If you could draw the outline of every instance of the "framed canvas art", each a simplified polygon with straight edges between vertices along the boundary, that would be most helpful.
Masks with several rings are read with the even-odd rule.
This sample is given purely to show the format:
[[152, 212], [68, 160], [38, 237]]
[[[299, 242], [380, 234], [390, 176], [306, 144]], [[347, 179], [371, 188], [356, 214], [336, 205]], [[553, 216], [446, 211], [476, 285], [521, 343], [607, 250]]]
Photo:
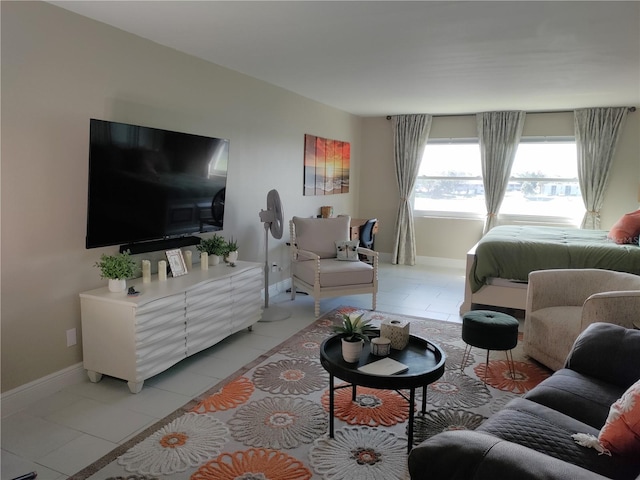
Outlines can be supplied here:
[[342, 141], [323, 138], [305, 133], [304, 164], [304, 179], [303, 192], [305, 196], [338, 194], [349, 192], [350, 148], [350, 143]]

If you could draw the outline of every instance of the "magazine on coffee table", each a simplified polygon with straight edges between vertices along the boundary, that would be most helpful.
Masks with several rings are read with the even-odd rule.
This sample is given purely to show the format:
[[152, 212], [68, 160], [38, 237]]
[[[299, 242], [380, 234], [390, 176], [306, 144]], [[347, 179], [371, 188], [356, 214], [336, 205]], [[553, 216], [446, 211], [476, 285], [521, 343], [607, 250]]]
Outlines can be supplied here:
[[407, 371], [409, 367], [391, 358], [387, 357], [384, 358], [365, 365], [358, 368], [359, 371], [369, 374], [382, 375], [391, 375]]

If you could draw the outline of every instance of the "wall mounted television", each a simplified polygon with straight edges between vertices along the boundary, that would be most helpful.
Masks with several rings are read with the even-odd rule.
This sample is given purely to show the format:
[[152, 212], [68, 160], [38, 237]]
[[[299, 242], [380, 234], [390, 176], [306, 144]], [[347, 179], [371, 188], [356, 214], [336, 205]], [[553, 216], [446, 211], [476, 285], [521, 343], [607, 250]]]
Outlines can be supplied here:
[[229, 151], [229, 140], [196, 135], [122, 123], [90, 119], [90, 138], [86, 248], [120, 245], [121, 251], [128, 249], [135, 253], [198, 243], [200, 239], [190, 234], [222, 230], [224, 221], [224, 209]]

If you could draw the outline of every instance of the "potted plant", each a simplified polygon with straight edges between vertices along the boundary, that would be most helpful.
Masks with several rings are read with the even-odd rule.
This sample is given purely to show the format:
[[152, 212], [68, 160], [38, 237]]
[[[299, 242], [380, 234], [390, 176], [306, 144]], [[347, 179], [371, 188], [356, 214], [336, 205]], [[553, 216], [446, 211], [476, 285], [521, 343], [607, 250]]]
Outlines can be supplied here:
[[354, 315], [342, 314], [342, 324], [333, 326], [333, 331], [341, 335], [342, 341], [342, 352], [344, 360], [349, 363], [357, 362], [359, 358], [365, 341], [369, 341], [369, 336], [378, 331], [371, 326], [368, 320], [363, 320], [363, 315], [356, 316]]
[[233, 265], [237, 261], [238, 255], [238, 247], [236, 242], [233, 237], [230, 237], [230, 241], [226, 242], [225, 251], [225, 261]]
[[214, 233], [212, 237], [201, 239], [200, 243], [196, 247], [199, 252], [208, 254], [209, 264], [216, 265], [220, 262], [220, 257], [225, 255], [226, 251], [226, 243], [223, 237]]
[[115, 255], [110, 255], [102, 254], [99, 261], [94, 265], [101, 270], [101, 278], [105, 279], [109, 279], [109, 290], [113, 292], [120, 292], [125, 290], [126, 286], [126, 279], [133, 277], [137, 269], [136, 262], [130, 256], [130, 252], [126, 251]]

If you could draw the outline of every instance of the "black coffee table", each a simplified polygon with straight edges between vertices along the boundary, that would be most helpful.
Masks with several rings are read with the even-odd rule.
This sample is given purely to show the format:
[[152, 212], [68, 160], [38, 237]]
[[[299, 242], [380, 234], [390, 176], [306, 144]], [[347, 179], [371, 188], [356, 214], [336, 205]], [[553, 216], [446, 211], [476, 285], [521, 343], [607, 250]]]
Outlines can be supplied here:
[[[415, 389], [419, 387], [423, 388], [422, 403], [422, 414], [426, 413], [427, 386], [440, 378], [444, 372], [446, 355], [440, 347], [424, 339], [411, 335], [408, 346], [401, 350], [391, 350], [389, 357], [400, 362], [409, 367], [408, 371], [392, 375], [374, 375], [361, 372], [357, 368], [383, 358], [370, 354], [370, 343], [365, 343], [359, 362], [355, 363], [348, 363], [343, 360], [341, 348], [341, 338], [337, 333], [323, 341], [320, 348], [320, 354], [321, 364], [330, 375], [330, 396], [329, 428], [330, 438], [334, 438], [334, 390], [352, 386], [352, 398], [355, 402], [357, 386], [388, 390], [395, 390], [409, 402], [408, 447], [408, 453], [413, 446], [414, 413], [415, 403]], [[334, 388], [334, 376], [350, 384]], [[408, 399], [402, 391], [408, 389], [410, 393]]]

